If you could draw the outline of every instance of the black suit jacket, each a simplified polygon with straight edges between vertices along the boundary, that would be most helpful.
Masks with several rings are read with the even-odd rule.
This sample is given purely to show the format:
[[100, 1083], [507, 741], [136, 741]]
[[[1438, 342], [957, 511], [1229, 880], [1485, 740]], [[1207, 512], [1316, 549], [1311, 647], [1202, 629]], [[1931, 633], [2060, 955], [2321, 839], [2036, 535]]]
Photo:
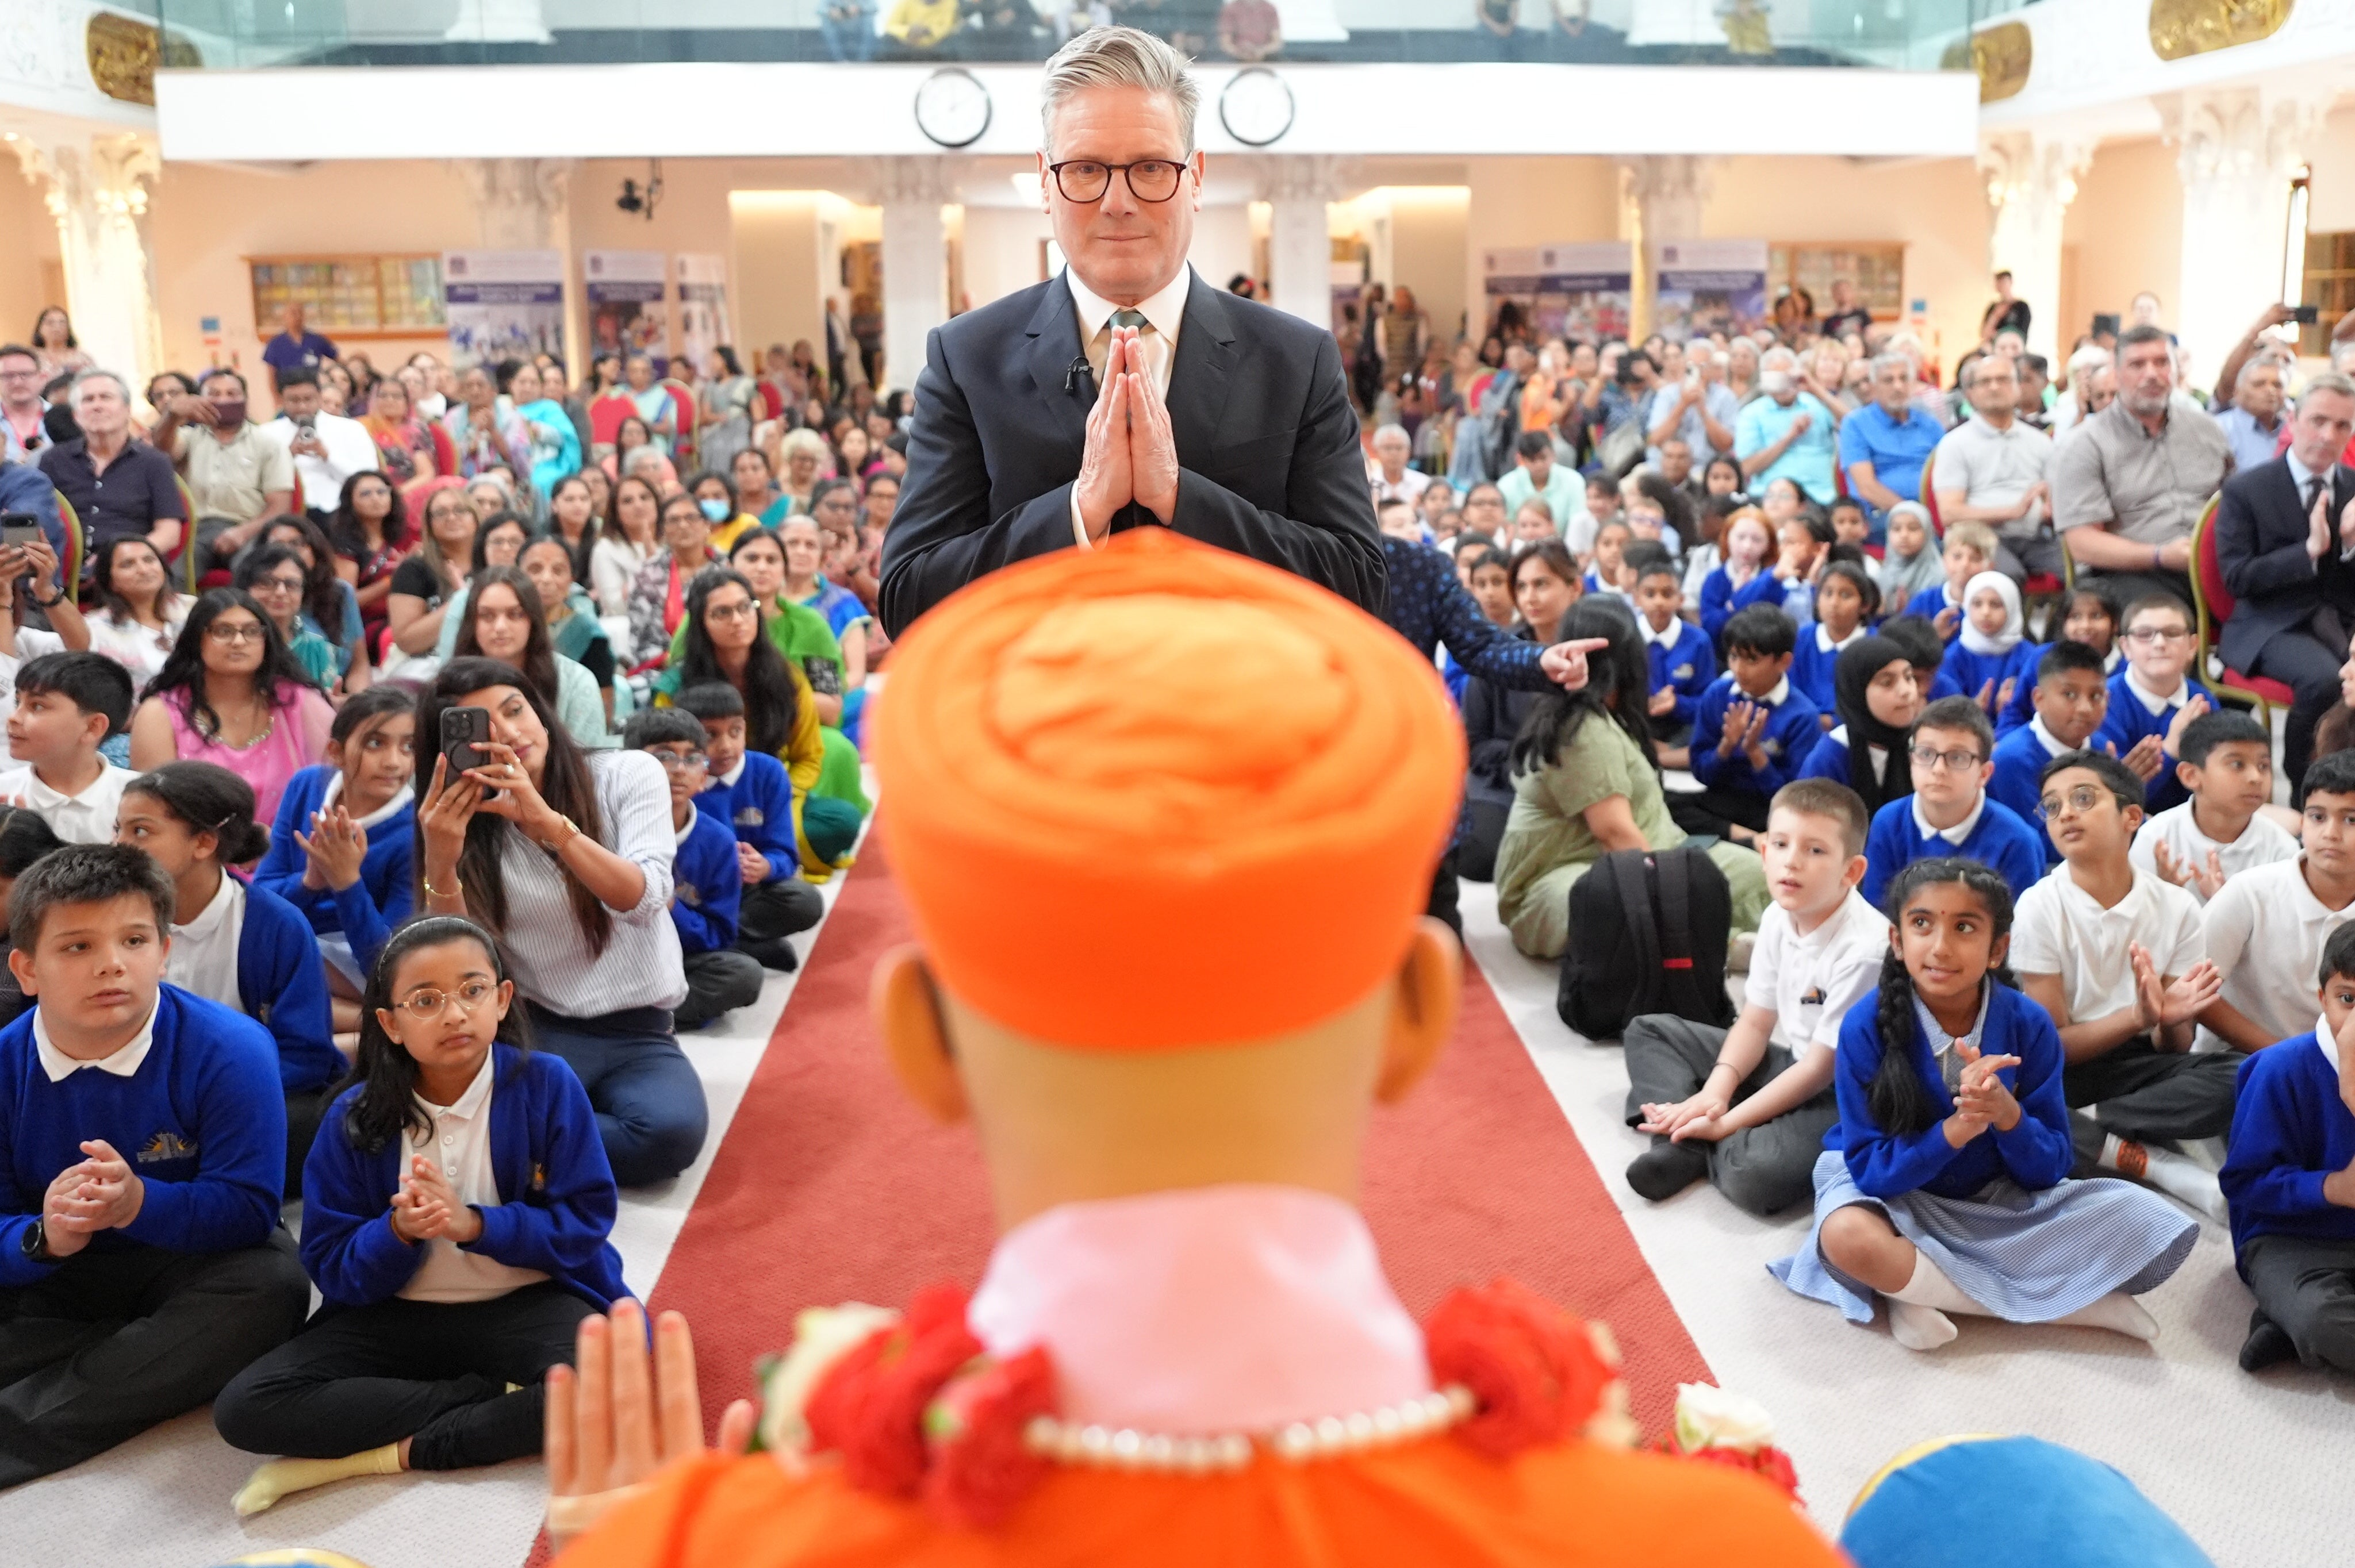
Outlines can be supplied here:
[[[2328, 599], [2355, 630], [2355, 572], [2337, 560], [2337, 547], [2318, 562], [2308, 555], [2309, 514], [2285, 458], [2278, 457], [2233, 476], [2223, 485], [2214, 523], [2218, 565], [2226, 586], [2238, 602], [2222, 630], [2218, 646], [2228, 666], [2245, 672], [2253, 667], [2259, 651], [2275, 636], [2305, 630], [2315, 609]], [[2333, 524], [2355, 494], [2355, 474], [2336, 465], [2331, 475]]]
[[[1084, 362], [1070, 287], [1062, 275], [957, 318], [931, 334], [917, 386], [905, 483], [883, 545], [879, 610], [895, 636], [925, 610], [968, 582], [1011, 562], [1074, 546], [1070, 491], [1079, 473], [1096, 385]], [[1337, 344], [1325, 329], [1213, 288], [1193, 274], [1167, 399], [1181, 473], [1171, 526], [1178, 533], [1290, 570], [1380, 614], [1387, 577], [1356, 415], [1348, 402]], [[1133, 506], [1114, 522], [1115, 529], [1139, 525], [1151, 515]]]

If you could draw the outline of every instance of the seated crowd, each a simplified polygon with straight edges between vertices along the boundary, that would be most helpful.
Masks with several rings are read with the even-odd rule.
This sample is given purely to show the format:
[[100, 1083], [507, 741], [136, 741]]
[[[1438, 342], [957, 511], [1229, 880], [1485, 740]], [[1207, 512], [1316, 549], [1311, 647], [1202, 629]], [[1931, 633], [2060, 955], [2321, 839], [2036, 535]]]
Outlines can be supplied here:
[[[709, 1125], [703, 1088], [677, 1036], [752, 1002], [824, 911], [819, 886], [849, 861], [868, 810], [855, 736], [872, 657], [873, 557], [896, 491], [897, 427], [870, 443], [860, 411], [827, 407], [823, 371], [794, 371], [794, 401], [754, 399], [725, 472], [600, 471], [600, 442], [574, 430], [558, 365], [368, 376], [363, 364], [275, 363], [283, 431], [250, 421], [235, 373], [151, 387], [158, 419], [140, 435], [120, 379], [85, 367], [69, 400], [80, 434], [43, 427], [38, 466], [0, 461], [42, 524], [0, 544], [0, 703], [11, 758], [0, 792], [0, 890], [11, 897], [0, 1012], [0, 1488], [59, 1470], [208, 1400], [229, 1441], [273, 1459], [238, 1499], [244, 1512], [340, 1475], [482, 1465], [539, 1450], [543, 1373], [569, 1355], [577, 1321], [630, 1293], [610, 1239], [620, 1189], [668, 1181], [698, 1159]], [[607, 392], [570, 400], [585, 415], [618, 399], [680, 452], [677, 400], [616, 366]], [[779, 437], [819, 443], [795, 494], [773, 479]], [[133, 515], [116, 464], [152, 472]], [[304, 1199], [300, 1250], [280, 1223], [281, 1203]], [[694, 429], [709, 451], [732, 432], [719, 418]], [[441, 411], [447, 446], [415, 422]]]
[[[1522, 953], [1552, 960], [1577, 946], [1572, 888], [1612, 852], [1700, 849], [1724, 879], [1742, 990], [1731, 1028], [1666, 1013], [1626, 1022], [1627, 1124], [1652, 1139], [1626, 1177], [1655, 1202], [1704, 1181], [1762, 1216], [1812, 1202], [1815, 1229], [1777, 1277], [1865, 1322], [1885, 1299], [1899, 1340], [1924, 1351], [1954, 1339], [1953, 1313], [2158, 1332], [2137, 1301], [2189, 1257], [2200, 1215], [2230, 1225], [2241, 1272], [2258, 1300], [2240, 1360], [2355, 1369], [2355, 1082], [2338, 1075], [2355, 1043], [2355, 481], [2341, 458], [2355, 432], [2355, 385], [2338, 368], [2311, 375], [2288, 406], [2271, 312], [2225, 368], [2241, 395], [2213, 416], [2177, 388], [2170, 336], [2145, 319], [2115, 344], [2115, 401], [2053, 416], [2020, 400], [2018, 334], [2007, 329], [1956, 373], [1970, 414], [1956, 426], [1906, 345], [1885, 345], [1850, 399], [1785, 344], [1508, 346], [1488, 371], [1466, 344], [1424, 391], [1423, 428], [1376, 430], [1368, 468], [1395, 585], [1426, 545], [1455, 567], [1448, 607], [1392, 621], [1422, 646], [1435, 630], [1467, 738], [1466, 811], [1432, 907], [1452, 916], [1456, 876], [1495, 882], [1499, 916]], [[2290, 810], [2275, 804], [2275, 736], [2250, 710], [2248, 675], [2283, 683]], [[1584, 650], [1586, 680], [1569, 690], [1498, 658], [1496, 646]], [[1650, 459], [1614, 474], [1614, 420], [1641, 420]], [[2191, 574], [2222, 635], [2203, 644]]]

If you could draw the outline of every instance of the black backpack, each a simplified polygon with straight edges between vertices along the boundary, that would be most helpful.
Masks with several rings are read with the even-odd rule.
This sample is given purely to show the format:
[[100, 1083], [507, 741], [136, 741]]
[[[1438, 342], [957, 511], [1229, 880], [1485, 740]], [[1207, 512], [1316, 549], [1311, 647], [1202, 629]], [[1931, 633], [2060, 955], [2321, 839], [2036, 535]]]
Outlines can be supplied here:
[[1728, 1029], [1737, 1014], [1724, 985], [1732, 902], [1726, 878], [1703, 850], [1682, 847], [1660, 852], [1628, 850], [1606, 853], [1569, 891], [1569, 938], [1561, 963], [1557, 1012], [1567, 1025], [1592, 1040], [1617, 1039], [1630, 1020], [1648, 1013], [1671, 1013], [1697, 1022]]

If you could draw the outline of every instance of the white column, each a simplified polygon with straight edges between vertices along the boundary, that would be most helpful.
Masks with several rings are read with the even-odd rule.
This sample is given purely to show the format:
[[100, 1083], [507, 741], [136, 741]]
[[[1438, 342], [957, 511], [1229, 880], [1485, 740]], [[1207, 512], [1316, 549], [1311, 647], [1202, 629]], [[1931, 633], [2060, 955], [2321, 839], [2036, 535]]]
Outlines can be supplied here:
[[445, 40], [459, 42], [517, 42], [547, 44], [552, 41], [542, 15], [542, 0], [460, 0], [455, 19], [443, 35]]
[[2030, 306], [2030, 351], [2049, 357], [2057, 376], [2067, 348], [2061, 339], [2060, 296], [2065, 214], [2092, 160], [2095, 145], [2089, 136], [2049, 136], [2028, 131], [2009, 131], [1984, 136], [1977, 157], [1993, 215], [1989, 242], [1989, 272], [2010, 270], [2016, 295]]
[[2162, 301], [2162, 315], [2191, 355], [2190, 380], [2204, 386], [2264, 303], [2278, 300], [2285, 259], [2290, 178], [2319, 141], [2332, 95], [2326, 86], [2290, 84], [2191, 90], [2158, 101], [2164, 136], [2177, 145], [2183, 196], [2181, 270], [2176, 298]]
[[1261, 160], [1261, 196], [1270, 204], [1271, 220], [1269, 254], [1271, 304], [1329, 330], [1332, 321], [1332, 259], [1328, 206], [1340, 196], [1345, 161], [1329, 155], [1277, 155]]
[[1661, 154], [1623, 158], [1623, 234], [1631, 243], [1631, 337], [1639, 341], [1652, 331], [1658, 249], [1662, 243], [1698, 238], [1701, 236], [1703, 212], [1713, 187], [1714, 161], [1705, 155]]
[[923, 364], [929, 334], [948, 319], [947, 229], [943, 207], [957, 199], [957, 171], [944, 156], [891, 156], [880, 159], [873, 196], [881, 207], [881, 258], [884, 300], [884, 364], [878, 392], [911, 389]]
[[154, 260], [145, 228], [149, 185], [160, 176], [160, 157], [151, 139], [129, 133], [45, 142], [22, 133], [13, 143], [27, 177], [40, 188], [58, 229], [69, 309], [79, 341], [99, 366], [125, 376], [136, 393], [163, 365], [160, 323], [155, 307]]

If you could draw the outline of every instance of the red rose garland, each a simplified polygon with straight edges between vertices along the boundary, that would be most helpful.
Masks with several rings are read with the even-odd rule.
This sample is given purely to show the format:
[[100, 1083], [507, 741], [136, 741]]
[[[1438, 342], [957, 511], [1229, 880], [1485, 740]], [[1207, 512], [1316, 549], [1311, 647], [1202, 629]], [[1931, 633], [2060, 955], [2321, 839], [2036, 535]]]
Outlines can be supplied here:
[[1479, 1408], [1455, 1430], [1456, 1436], [1485, 1455], [1497, 1459], [1576, 1436], [1597, 1412], [1615, 1374], [1597, 1351], [1582, 1321], [1513, 1280], [1500, 1277], [1484, 1287], [1456, 1290], [1440, 1304], [1424, 1325], [1427, 1356], [1435, 1384], [1463, 1384], [1474, 1394]]
[[949, 1378], [984, 1351], [965, 1323], [966, 1292], [946, 1286], [929, 1287], [914, 1296], [902, 1321], [868, 1337], [840, 1360], [813, 1389], [805, 1413], [814, 1449], [835, 1449], [842, 1455], [847, 1478], [861, 1489], [910, 1497], [919, 1491], [926, 1473], [923, 1414]]
[[1052, 1461], [1026, 1446], [1026, 1431], [1033, 1418], [1055, 1414], [1055, 1378], [1051, 1362], [1043, 1348], [1035, 1347], [1005, 1362], [985, 1360], [952, 1379], [924, 1416], [932, 1465], [923, 1482], [923, 1499], [942, 1518], [966, 1527], [986, 1528], [1001, 1521], [1047, 1475]]

